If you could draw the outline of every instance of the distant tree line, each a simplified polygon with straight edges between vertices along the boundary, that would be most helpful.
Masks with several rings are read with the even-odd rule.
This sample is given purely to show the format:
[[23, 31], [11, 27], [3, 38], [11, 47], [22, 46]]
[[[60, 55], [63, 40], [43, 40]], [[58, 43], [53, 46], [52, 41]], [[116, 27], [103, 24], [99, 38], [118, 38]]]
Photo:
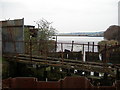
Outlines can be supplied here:
[[104, 38], [108, 40], [118, 40], [116, 41], [120, 42], [120, 26], [114, 25], [110, 26], [104, 33]]

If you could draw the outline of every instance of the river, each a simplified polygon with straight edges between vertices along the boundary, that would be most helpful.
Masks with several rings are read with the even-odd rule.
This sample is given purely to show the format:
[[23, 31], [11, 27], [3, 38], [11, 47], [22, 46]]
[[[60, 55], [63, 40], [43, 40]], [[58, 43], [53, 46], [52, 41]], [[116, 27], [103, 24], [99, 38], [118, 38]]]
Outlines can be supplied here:
[[[59, 43], [63, 43], [63, 44], [63, 50], [68, 49], [66, 50], [71, 50], [72, 46], [72, 44], [64, 44], [65, 43], [72, 43], [73, 40], [75, 42], [73, 43], [86, 44], [87, 44], [89, 41], [91, 45], [94, 41], [94, 44], [97, 45], [98, 43], [99, 42], [105, 39], [103, 38], [105, 37], [95, 37], [81, 36], [57, 36], [57, 42]], [[82, 45], [78, 45], [74, 44], [73, 47], [73, 51], [82, 51], [83, 47]], [[57, 47], [57, 51], [61, 51], [61, 44], [58, 44]], [[95, 47], [95, 51], [97, 52], [97, 47]], [[87, 48], [85, 45], [85, 50], [86, 52]], [[92, 50], [92, 47], [90, 47], [90, 50]]]

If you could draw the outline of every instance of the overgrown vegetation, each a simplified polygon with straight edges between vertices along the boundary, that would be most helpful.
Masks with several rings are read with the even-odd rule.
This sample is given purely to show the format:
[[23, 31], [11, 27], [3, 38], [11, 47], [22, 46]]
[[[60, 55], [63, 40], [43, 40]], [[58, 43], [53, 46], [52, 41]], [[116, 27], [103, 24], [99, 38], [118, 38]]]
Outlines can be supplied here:
[[[34, 29], [31, 36], [31, 32], [29, 28], [25, 28], [24, 32], [25, 34], [24, 33], [26, 43], [25, 44], [25, 52], [29, 54], [31, 52], [33, 53], [31, 54], [38, 55], [45, 55], [46, 53], [55, 51], [55, 41], [49, 39], [54, 35], [55, 35], [56, 31], [56, 29], [52, 27], [51, 23], [44, 19], [40, 20], [35, 23], [38, 25], [37, 31], [37, 33]], [[35, 34], [37, 35], [32, 35]]]
[[106, 45], [110, 46], [113, 45], [117, 45], [118, 43], [118, 41], [114, 40], [104, 40], [98, 43], [98, 45], [102, 46]]
[[[102, 41], [98, 43], [100, 47], [99, 46], [99, 51], [104, 51], [102, 53], [103, 59], [105, 56], [105, 58], [109, 63], [118, 64], [120, 63], [119, 59], [120, 61], [120, 47], [116, 47], [116, 45], [120, 44], [120, 34], [119, 36], [120, 30], [120, 26], [114, 25], [110, 26], [104, 33], [104, 38], [107, 40], [103, 41]], [[105, 53], [105, 49], [106, 51], [106, 56]], [[112, 49], [107, 50], [109, 49], [108, 48], [110, 48]], [[115, 47], [113, 48], [110, 47]]]
[[55, 35], [56, 31], [56, 29], [52, 27], [51, 23], [52, 24], [53, 23], [46, 21], [48, 20], [42, 19], [36, 22], [36, 23], [38, 26], [38, 40], [49, 40], [50, 37], [54, 35]]
[[62, 78], [63, 78], [68, 74], [64, 72], [60, 72], [59, 67], [54, 67], [43, 65], [38, 65], [34, 64], [34, 65], [22, 63], [14, 62], [10, 61], [12, 62], [9, 61], [9, 62], [5, 60], [3, 62], [3, 70], [2, 75], [3, 77], [1, 78], [5, 79], [10, 77], [14, 78], [15, 77], [35, 77], [39, 79], [37, 80], [45, 81], [46, 79], [46, 78], [50, 81], [57, 81]]
[[110, 26], [104, 33], [104, 38], [108, 40], [117, 40], [120, 44], [120, 34], [119, 36], [120, 30], [120, 26], [114, 25]]
[[[109, 40], [107, 41], [102, 41], [98, 43], [100, 47], [99, 46], [99, 50], [102, 54], [103, 58], [102, 56], [103, 59], [105, 55], [104, 56], [105, 52], [105, 46], [106, 48], [106, 59], [109, 63], [118, 64], [120, 63], [119, 59], [120, 61], [120, 47], [116, 47], [117, 44], [118, 46], [119, 42], [115, 40]], [[111, 49], [109, 49], [110, 47]], [[112, 48], [112, 47], [113, 47], [114, 48]], [[103, 52], [101, 52], [101, 51], [102, 51]]]

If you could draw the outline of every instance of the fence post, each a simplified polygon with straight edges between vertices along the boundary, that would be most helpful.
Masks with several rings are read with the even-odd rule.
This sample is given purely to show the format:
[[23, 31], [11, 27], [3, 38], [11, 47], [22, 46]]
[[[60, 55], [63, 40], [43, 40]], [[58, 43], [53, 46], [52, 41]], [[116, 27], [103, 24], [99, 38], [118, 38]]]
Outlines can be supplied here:
[[89, 61], [89, 50], [90, 42], [88, 42], [88, 52], [86, 56], [87, 56], [87, 61]]
[[94, 41], [93, 43], [92, 51], [94, 54]]
[[92, 56], [93, 57], [91, 57], [93, 62], [94, 60], [95, 62], [95, 58], [94, 47], [94, 43], [93, 41], [92, 50], [92, 54], [91, 52]]
[[84, 61], [84, 55], [85, 57], [84, 48], [84, 43], [83, 46], [83, 63]]
[[57, 34], [56, 36], [55, 47], [55, 53], [57, 50]]
[[74, 41], [72, 41], [71, 53], [72, 51], [73, 53], [73, 47]]
[[64, 52], [63, 54], [63, 43], [61, 43], [61, 47], [62, 55], [61, 53], [62, 57], [62, 65], [64, 60], [63, 56]]
[[90, 42], [88, 42], [88, 51], [89, 53], [89, 48]]

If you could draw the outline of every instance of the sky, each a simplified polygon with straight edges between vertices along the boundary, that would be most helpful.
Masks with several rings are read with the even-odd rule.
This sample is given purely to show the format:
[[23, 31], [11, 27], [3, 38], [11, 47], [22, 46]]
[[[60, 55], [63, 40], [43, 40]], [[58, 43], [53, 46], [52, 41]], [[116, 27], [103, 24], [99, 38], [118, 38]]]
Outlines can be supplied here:
[[52, 26], [60, 33], [79, 32], [92, 32], [105, 31], [109, 26], [114, 25], [118, 25], [118, 1], [120, 0], [0, 0], [0, 20], [6, 20], [11, 19], [9, 20], [16, 19], [20, 19], [24, 18], [26, 26], [27, 25], [36, 25], [35, 21], [37, 21], [43, 18], [50, 22], [52, 22]]

